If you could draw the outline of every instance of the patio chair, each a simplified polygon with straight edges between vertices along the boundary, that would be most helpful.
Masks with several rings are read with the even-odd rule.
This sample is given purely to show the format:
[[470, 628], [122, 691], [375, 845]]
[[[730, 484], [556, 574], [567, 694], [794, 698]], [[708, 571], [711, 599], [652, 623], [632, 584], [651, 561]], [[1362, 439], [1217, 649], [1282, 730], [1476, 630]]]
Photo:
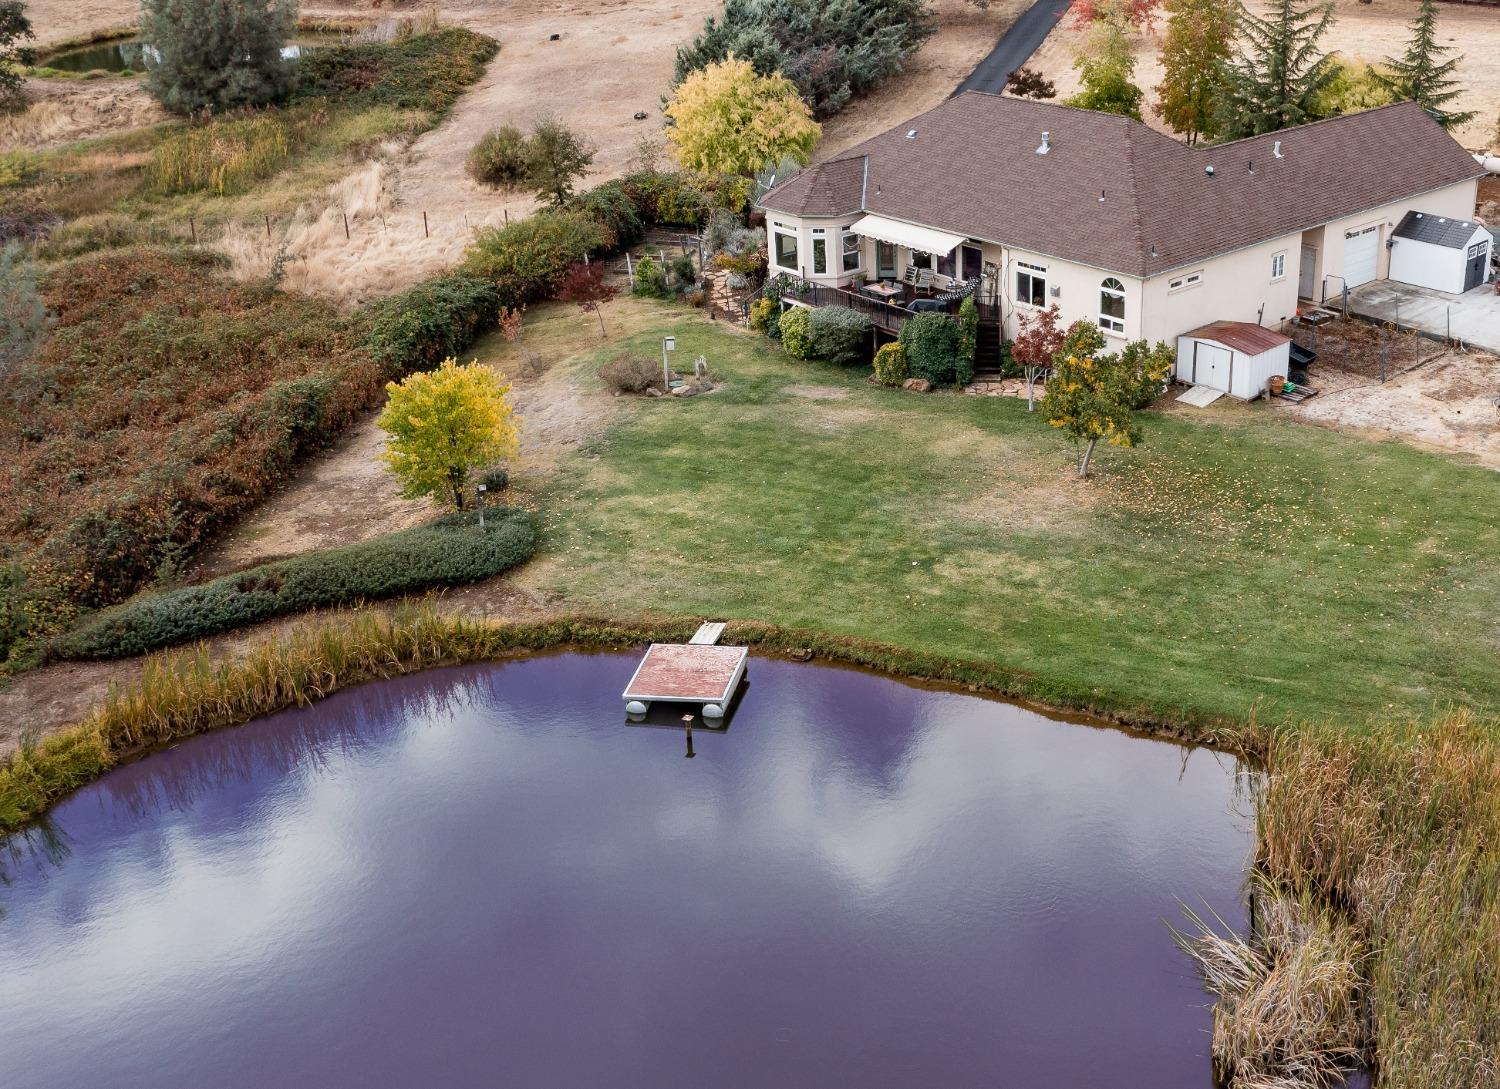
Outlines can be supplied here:
[[946, 302], [960, 301], [975, 294], [979, 284], [979, 278], [975, 277], [963, 282], [954, 284], [950, 289], [935, 294], [936, 299]]
[[913, 287], [917, 286], [920, 270], [914, 264], [908, 264], [905, 269], [901, 279], [904, 284]]
[[913, 286], [917, 291], [930, 291], [935, 283], [936, 277], [936, 273], [930, 269], [919, 269], [917, 273], [917, 278]]

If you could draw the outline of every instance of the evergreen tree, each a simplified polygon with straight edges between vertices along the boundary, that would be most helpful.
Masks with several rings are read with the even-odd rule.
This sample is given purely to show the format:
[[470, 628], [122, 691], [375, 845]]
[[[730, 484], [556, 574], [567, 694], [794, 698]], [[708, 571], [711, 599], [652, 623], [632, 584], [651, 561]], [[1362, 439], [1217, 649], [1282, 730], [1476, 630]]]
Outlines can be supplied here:
[[1338, 74], [1338, 63], [1329, 55], [1319, 52], [1318, 43], [1334, 19], [1333, 2], [1318, 3], [1307, 0], [1273, 0], [1265, 18], [1254, 16], [1241, 5], [1237, 24], [1243, 40], [1241, 51], [1225, 66], [1226, 83], [1217, 115], [1218, 137], [1236, 139], [1271, 132], [1318, 119], [1318, 96]]
[[1416, 101], [1446, 130], [1465, 124], [1476, 116], [1476, 111], [1451, 112], [1443, 107], [1463, 92], [1452, 75], [1461, 60], [1461, 55], [1442, 60], [1443, 55], [1453, 51], [1450, 47], [1439, 45], [1436, 38], [1437, 9], [1434, 0], [1422, 0], [1420, 9], [1412, 25], [1412, 39], [1402, 57], [1385, 61], [1390, 75], [1377, 75], [1381, 83], [1399, 100], [1410, 99]]
[[25, 108], [27, 101], [22, 74], [15, 68], [33, 63], [34, 52], [18, 43], [35, 38], [32, 26], [24, 11], [24, 5], [18, 0], [0, 0], [0, 113], [19, 112]]
[[165, 108], [175, 113], [190, 114], [203, 110], [218, 111], [265, 104], [283, 97], [291, 86], [294, 74], [280, 52], [295, 28], [296, 0], [143, 0], [143, 36], [159, 53], [158, 63], [149, 74], [147, 88]]
[[1166, 0], [1167, 26], [1161, 54], [1165, 77], [1156, 88], [1159, 111], [1163, 119], [1191, 145], [1197, 143], [1200, 137], [1213, 138], [1217, 129], [1217, 109], [1226, 84], [1225, 66], [1232, 53], [1236, 23], [1236, 11], [1232, 0]]
[[554, 118], [549, 117], [537, 122], [528, 143], [527, 162], [527, 178], [535, 188], [538, 199], [548, 201], [558, 208], [565, 206], [573, 194], [575, 182], [587, 173], [594, 159], [594, 148], [582, 137]]

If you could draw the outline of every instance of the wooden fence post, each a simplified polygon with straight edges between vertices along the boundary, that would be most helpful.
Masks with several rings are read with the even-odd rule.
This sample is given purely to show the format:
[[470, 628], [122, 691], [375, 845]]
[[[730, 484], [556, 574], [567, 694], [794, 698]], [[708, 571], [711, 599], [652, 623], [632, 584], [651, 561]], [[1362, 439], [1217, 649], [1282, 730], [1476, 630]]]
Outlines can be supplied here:
[[271, 230], [271, 223], [268, 213], [265, 217], [265, 222], [268, 241], [272, 238]]
[[189, 216], [190, 233], [191, 239], [194, 244], [196, 244], [196, 236], [195, 221], [193, 216]]
[[342, 214], [344, 232], [345, 230], [346, 241], [350, 241], [350, 231], [347, 213], [346, 212]]
[[424, 210], [422, 214], [423, 218], [424, 232], [424, 238], [430, 238], [430, 232], [428, 222], [428, 216], [426, 211]]

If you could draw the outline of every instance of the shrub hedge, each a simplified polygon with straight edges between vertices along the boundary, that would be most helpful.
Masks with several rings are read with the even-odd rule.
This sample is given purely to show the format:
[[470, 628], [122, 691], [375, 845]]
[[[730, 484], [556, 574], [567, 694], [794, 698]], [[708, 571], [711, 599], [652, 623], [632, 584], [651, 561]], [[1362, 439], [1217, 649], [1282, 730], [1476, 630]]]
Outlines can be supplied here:
[[80, 626], [54, 640], [52, 650], [57, 657], [79, 659], [128, 657], [293, 613], [470, 582], [494, 576], [528, 559], [536, 540], [530, 516], [516, 508], [502, 507], [489, 510], [482, 528], [472, 512], [446, 516], [438, 521], [337, 549], [311, 553], [225, 576], [206, 583], [142, 597], [93, 615]]
[[457, 357], [481, 331], [494, 324], [501, 297], [493, 281], [457, 273], [436, 277], [367, 308], [368, 329], [364, 343], [373, 358], [384, 368], [388, 377], [395, 378], [410, 371], [438, 366], [445, 358]]
[[480, 228], [464, 255], [464, 272], [493, 281], [501, 302], [509, 307], [523, 305], [549, 297], [557, 291], [568, 271], [575, 264], [607, 247], [608, 240], [604, 230], [596, 221], [575, 210], [543, 210], [505, 226]]
[[495, 188], [515, 187], [527, 178], [528, 146], [525, 135], [513, 125], [505, 125], [486, 133], [471, 149], [465, 161], [465, 168], [470, 177], [480, 184]]
[[605, 229], [613, 247], [628, 247], [638, 243], [644, 232], [643, 217], [635, 202], [619, 182], [608, 182], [577, 196], [572, 203], [573, 207]]
[[869, 357], [870, 337], [873, 321], [865, 314], [841, 306], [825, 306], [812, 310], [809, 326], [812, 355], [840, 365], [851, 365], [864, 362]]
[[908, 367], [904, 348], [900, 343], [892, 342], [881, 346], [875, 353], [873, 367], [875, 379], [882, 385], [890, 387], [900, 386], [908, 376]]
[[790, 308], [781, 315], [779, 326], [782, 343], [787, 352], [796, 359], [810, 359], [812, 346], [811, 335], [811, 309], [799, 306]]
[[950, 385], [956, 383], [961, 368], [958, 354], [959, 340], [959, 326], [946, 315], [937, 313], [918, 313], [905, 322], [899, 335], [899, 341], [904, 350], [910, 376], [927, 380], [935, 386]]
[[670, 296], [666, 271], [658, 261], [650, 257], [643, 257], [634, 265], [633, 293], [638, 296], [661, 299]]

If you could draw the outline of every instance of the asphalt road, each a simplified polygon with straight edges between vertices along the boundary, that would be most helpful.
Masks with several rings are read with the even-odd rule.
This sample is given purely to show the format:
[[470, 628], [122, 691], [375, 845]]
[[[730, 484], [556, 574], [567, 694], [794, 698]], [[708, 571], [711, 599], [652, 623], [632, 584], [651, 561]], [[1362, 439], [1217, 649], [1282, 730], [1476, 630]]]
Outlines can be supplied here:
[[1002, 91], [1010, 75], [1025, 64], [1069, 8], [1069, 0], [1037, 0], [1005, 32], [991, 51], [957, 89], [954, 94], [974, 90], [998, 94]]

